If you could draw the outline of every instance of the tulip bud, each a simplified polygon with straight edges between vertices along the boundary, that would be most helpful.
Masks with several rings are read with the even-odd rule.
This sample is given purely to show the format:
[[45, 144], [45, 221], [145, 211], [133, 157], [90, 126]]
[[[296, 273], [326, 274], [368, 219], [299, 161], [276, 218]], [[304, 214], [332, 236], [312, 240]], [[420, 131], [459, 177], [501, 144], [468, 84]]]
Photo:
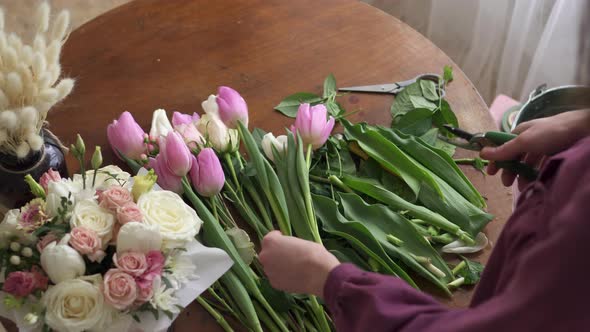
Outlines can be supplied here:
[[223, 86], [220, 86], [218, 90], [217, 102], [219, 110], [219, 115], [221, 119], [229, 128], [236, 129], [238, 121], [241, 121], [247, 128], [248, 124], [248, 110], [246, 102], [238, 92], [231, 88]]
[[14, 255], [10, 257], [9, 262], [13, 265], [17, 266], [20, 265], [21, 261], [20, 257], [15, 255]]
[[201, 118], [200, 117], [197, 113], [193, 113], [193, 115], [178, 113], [180, 112], [174, 112], [173, 114], [172, 121], [173, 127], [176, 129], [177, 126], [184, 124], [192, 124], [197, 122]]
[[311, 144], [314, 150], [325, 144], [335, 124], [335, 119], [331, 116], [327, 120], [327, 110], [325, 106], [321, 104], [312, 107], [308, 104], [301, 104], [299, 107], [294, 126], [292, 128], [293, 132], [300, 135], [303, 142], [306, 146]]
[[205, 114], [201, 118], [197, 126], [199, 132], [203, 134], [208, 144], [220, 153], [236, 152], [239, 147], [239, 135], [237, 130], [228, 128], [217, 116], [209, 114]]
[[27, 313], [24, 317], [24, 321], [29, 325], [35, 325], [38, 321], [39, 316], [33, 313]]
[[177, 176], [170, 172], [163, 157], [163, 154], [159, 154], [156, 158], [150, 158], [148, 164], [150, 168], [152, 168], [157, 176], [157, 182], [164, 190], [168, 190], [172, 191], [176, 193], [183, 193], [182, 182], [182, 178]]
[[225, 182], [225, 177], [219, 160], [212, 148], [205, 148], [198, 154], [197, 158], [193, 158], [193, 167], [191, 168], [190, 175], [192, 182], [199, 194], [205, 197], [212, 197], [218, 194], [221, 190]]
[[275, 138], [275, 136], [271, 133], [266, 133], [263, 137], [261, 144], [263, 150], [265, 154], [270, 160], [274, 161], [274, 155], [272, 145], [281, 156], [287, 148], [288, 142], [288, 137], [285, 135], [281, 135]]
[[36, 197], [43, 198], [44, 200], [45, 196], [45, 191], [41, 185], [34, 179], [32, 177], [29, 173], [24, 177], [25, 181], [28, 185], [32, 194]]
[[94, 170], [99, 169], [103, 162], [103, 160], [101, 152], [101, 147], [96, 145], [94, 153], [91, 160], [91, 165]]
[[154, 169], [150, 169], [147, 174], [143, 175], [138, 175], [134, 177], [134, 181], [131, 193], [132, 193], [135, 203], [142, 194], [150, 191], [156, 182], [158, 178], [155, 173]]
[[118, 157], [121, 158], [120, 153], [131, 159], [136, 160], [146, 151], [146, 145], [144, 140], [145, 134], [142, 128], [137, 123], [129, 112], [123, 112], [120, 116], [118, 120], [114, 120], [107, 128], [107, 133], [108, 141]]
[[74, 249], [67, 245], [70, 238], [69, 234], [62, 238], [59, 244], [52, 242], [46, 246], [41, 254], [41, 265], [53, 283], [57, 284], [60, 282], [76, 278], [80, 276], [84, 275], [86, 268], [84, 260], [80, 254]]
[[166, 137], [165, 143], [160, 145], [161, 151], [160, 155], [164, 155], [167, 167], [175, 175], [181, 177], [187, 175], [192, 165], [192, 156], [182, 137], [177, 132], [171, 131]]

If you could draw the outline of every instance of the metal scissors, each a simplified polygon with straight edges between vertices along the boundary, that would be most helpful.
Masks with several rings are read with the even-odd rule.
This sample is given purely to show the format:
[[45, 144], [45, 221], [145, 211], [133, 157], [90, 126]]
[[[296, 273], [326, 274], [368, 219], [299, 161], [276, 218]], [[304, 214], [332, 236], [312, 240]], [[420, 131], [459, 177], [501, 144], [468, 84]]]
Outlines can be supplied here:
[[[414, 78], [409, 80], [391, 83], [372, 85], [359, 86], [347, 87], [342, 87], [338, 89], [339, 91], [352, 92], [378, 93], [387, 94], [391, 94], [395, 95], [402, 91], [406, 87], [420, 80], [427, 80], [432, 81], [438, 86], [441, 79], [440, 75], [429, 73], [419, 75]], [[443, 98], [445, 95], [445, 90], [439, 90], [438, 92]]]
[[[449, 143], [461, 148], [470, 150], [479, 151], [487, 146], [499, 146], [515, 138], [517, 135], [509, 133], [494, 131], [490, 131], [482, 133], [476, 133], [474, 134], [449, 125], [443, 125], [445, 129], [446, 129], [458, 137], [460, 141], [444, 139]], [[530, 181], [535, 180], [538, 176], [538, 171], [533, 167], [520, 161], [514, 160], [508, 160], [506, 161], [495, 161], [496, 167], [507, 169], [520, 176], [521, 176]]]

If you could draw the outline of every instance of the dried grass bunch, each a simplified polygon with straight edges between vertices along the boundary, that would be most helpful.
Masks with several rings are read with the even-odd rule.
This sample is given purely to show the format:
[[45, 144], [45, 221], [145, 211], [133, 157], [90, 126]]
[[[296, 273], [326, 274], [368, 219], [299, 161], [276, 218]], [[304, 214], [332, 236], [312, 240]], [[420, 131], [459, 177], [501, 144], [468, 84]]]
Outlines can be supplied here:
[[50, 21], [50, 6], [44, 1], [39, 6], [34, 16], [35, 20], [36, 32], [29, 44], [25, 43], [21, 38], [14, 33], [6, 33], [4, 25], [4, 11], [0, 8], [0, 153], [15, 155], [19, 158], [25, 158], [31, 151], [39, 151], [43, 145], [43, 139], [40, 134], [49, 110], [71, 92], [74, 85], [74, 80], [70, 78], [59, 79], [61, 74], [61, 67], [59, 61], [60, 53], [69, 31], [70, 16], [68, 11], [62, 11]]

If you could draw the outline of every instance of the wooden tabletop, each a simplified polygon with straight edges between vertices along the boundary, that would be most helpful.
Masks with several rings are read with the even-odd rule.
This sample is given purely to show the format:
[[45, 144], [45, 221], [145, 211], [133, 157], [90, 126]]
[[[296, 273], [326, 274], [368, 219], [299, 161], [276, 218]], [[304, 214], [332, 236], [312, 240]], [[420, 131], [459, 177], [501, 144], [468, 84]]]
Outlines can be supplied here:
[[[300, 0], [294, 1], [272, 0], [179, 0], [171, 1], [139, 0], [110, 11], [72, 32], [64, 48], [62, 60], [64, 74], [77, 79], [73, 93], [50, 113], [51, 130], [68, 145], [74, 140], [76, 132], [82, 134], [88, 146], [101, 145], [106, 163], [117, 161], [107, 144], [106, 126], [123, 111], [130, 111], [145, 129], [149, 130], [152, 111], [158, 108], [186, 113], [201, 112], [200, 104], [221, 85], [231, 86], [241, 93], [249, 105], [251, 126], [277, 132], [293, 121], [273, 111], [273, 107], [287, 95], [300, 91], [321, 92], [323, 79], [332, 72], [341, 86], [382, 83], [408, 79], [425, 72], [441, 72], [444, 65], [454, 64], [445, 54], [424, 37], [400, 21], [368, 5], [350, 0]], [[448, 88], [447, 96], [463, 127], [472, 130], [494, 129], [493, 122], [481, 97], [466, 76], [454, 65], [455, 79]], [[511, 210], [511, 195], [496, 178], [486, 177], [469, 168], [464, 171], [488, 200], [489, 211], [497, 217], [488, 226], [486, 231], [493, 244]], [[343, 98], [342, 103], [349, 111], [361, 110], [351, 118], [381, 124], [390, 124], [389, 108], [394, 97], [386, 95], [352, 94]], [[175, 331], [221, 331], [213, 320], [194, 303], [176, 320]], [[461, 290], [448, 302], [450, 306], [463, 307], [468, 304], [472, 291]], [[490, 252], [489, 248], [476, 258], [485, 262]]]

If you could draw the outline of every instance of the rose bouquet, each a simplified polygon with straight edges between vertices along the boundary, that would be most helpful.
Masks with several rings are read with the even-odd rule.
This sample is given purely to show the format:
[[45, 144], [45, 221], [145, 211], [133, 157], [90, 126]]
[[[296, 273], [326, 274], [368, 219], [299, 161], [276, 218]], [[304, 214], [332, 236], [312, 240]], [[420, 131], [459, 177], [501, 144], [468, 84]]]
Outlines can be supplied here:
[[[70, 179], [63, 179], [52, 169], [40, 178], [39, 184], [28, 175], [26, 180], [36, 198], [21, 208], [9, 211], [0, 225], [0, 315], [15, 321], [23, 331], [156, 331], [165, 331], [181, 310], [230, 268], [232, 262], [222, 250], [205, 247], [195, 239], [203, 222], [193, 209], [186, 205], [178, 194], [160, 188], [156, 183], [157, 177], [154, 172], [143, 170], [134, 177], [115, 166], [101, 167], [102, 158], [98, 146], [92, 158], [92, 169], [75, 175]], [[84, 166], [85, 147], [79, 136], [78, 141], [71, 149]]]
[[[440, 138], [451, 134], [444, 131], [443, 124], [457, 125], [453, 112], [441, 93], [453, 78], [449, 67], [438, 83], [419, 81], [406, 88], [397, 98], [392, 108], [393, 121], [390, 127], [348, 122], [346, 112], [336, 100], [338, 95], [334, 77], [330, 76], [325, 80], [323, 96], [303, 92], [287, 97], [275, 109], [295, 119], [294, 124], [281, 135], [276, 136], [259, 128], [248, 129], [248, 107], [241, 95], [231, 88], [222, 87], [202, 103], [204, 115], [173, 113], [171, 122], [163, 109], [154, 112], [149, 135], [125, 112], [107, 130], [112, 149], [135, 170], [145, 167], [155, 170], [161, 187], [183, 194], [204, 221], [204, 244], [224, 249], [234, 261], [232, 269], [208, 290], [210, 296], [199, 301], [218, 321], [226, 331], [233, 330], [222, 315], [230, 315], [251, 330], [288, 331], [329, 331], [333, 329], [328, 313], [315, 297], [283, 293], [273, 289], [261, 268], [247, 232], [238, 227], [231, 212], [237, 212], [259, 241], [271, 230], [323, 244], [342, 261], [353, 263], [367, 270], [398, 276], [412, 286], [418, 287], [413, 276], [419, 275], [449, 297], [457, 287], [476, 283], [482, 266], [466, 259], [455, 266], [444, 260], [439, 251], [459, 254], [477, 252], [487, 245], [487, 239], [481, 231], [493, 217], [484, 211], [485, 201], [462, 172], [452, 157], [454, 150]], [[337, 122], [341, 125], [343, 134], [331, 134]], [[247, 159], [237, 151], [241, 144], [247, 153]], [[464, 160], [477, 166], [481, 160]]]

